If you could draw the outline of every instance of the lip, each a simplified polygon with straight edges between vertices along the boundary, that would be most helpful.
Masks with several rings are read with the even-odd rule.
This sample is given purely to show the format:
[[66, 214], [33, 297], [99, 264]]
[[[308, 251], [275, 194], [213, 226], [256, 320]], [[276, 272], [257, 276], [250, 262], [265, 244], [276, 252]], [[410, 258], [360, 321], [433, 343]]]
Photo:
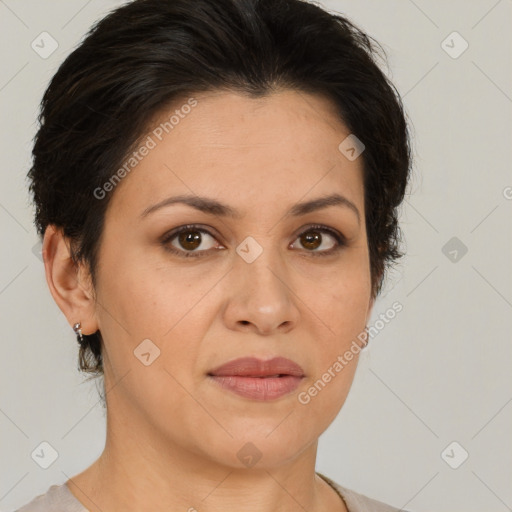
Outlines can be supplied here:
[[296, 389], [305, 375], [303, 369], [293, 361], [282, 357], [275, 357], [268, 360], [264, 360], [253, 357], [243, 357], [231, 361], [214, 369], [208, 373], [208, 377], [225, 389], [243, 397], [262, 401], [273, 400], [288, 394]]

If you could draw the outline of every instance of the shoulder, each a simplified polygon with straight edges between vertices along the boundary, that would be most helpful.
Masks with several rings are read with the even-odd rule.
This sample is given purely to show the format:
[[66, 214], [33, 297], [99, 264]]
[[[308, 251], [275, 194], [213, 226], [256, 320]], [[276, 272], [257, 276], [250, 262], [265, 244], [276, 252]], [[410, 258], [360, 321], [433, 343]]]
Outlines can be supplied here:
[[53, 485], [43, 494], [38, 495], [29, 502], [14, 512], [88, 512], [78, 500], [74, 496], [65, 484]]
[[335, 489], [342, 498], [347, 506], [348, 512], [408, 512], [403, 509], [400, 509], [376, 500], [340, 485], [324, 475], [317, 473], [320, 476], [330, 485]]

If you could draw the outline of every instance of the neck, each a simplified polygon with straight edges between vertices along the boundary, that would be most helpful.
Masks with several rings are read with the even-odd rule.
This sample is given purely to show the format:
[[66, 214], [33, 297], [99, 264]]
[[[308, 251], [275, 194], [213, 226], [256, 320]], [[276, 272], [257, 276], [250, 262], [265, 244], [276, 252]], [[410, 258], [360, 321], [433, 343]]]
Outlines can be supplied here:
[[315, 473], [317, 442], [311, 444], [294, 459], [276, 467], [260, 467], [242, 468], [225, 465], [210, 459], [206, 454], [194, 452], [194, 448], [171, 442], [168, 438], [164, 439], [145, 422], [135, 424], [124, 421], [119, 416], [115, 426], [113, 418], [107, 417], [107, 439], [104, 451], [98, 460], [82, 473], [68, 480], [67, 485], [76, 498], [91, 512], [106, 512], [151, 510], [155, 512], [173, 510], [210, 512], [220, 510], [226, 511], [265, 512], [285, 511], [290, 512], [307, 510], [313, 512], [324, 510], [347, 512], [343, 502], [333, 489]]

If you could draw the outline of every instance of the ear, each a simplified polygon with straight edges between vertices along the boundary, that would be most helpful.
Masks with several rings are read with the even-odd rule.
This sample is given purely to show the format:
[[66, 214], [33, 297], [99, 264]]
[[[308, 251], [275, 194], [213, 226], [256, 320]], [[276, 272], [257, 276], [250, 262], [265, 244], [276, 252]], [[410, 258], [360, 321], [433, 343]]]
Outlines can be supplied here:
[[53, 225], [46, 227], [42, 248], [42, 255], [44, 260], [46, 279], [51, 293], [55, 301], [66, 317], [71, 327], [77, 322], [81, 323], [82, 334], [92, 334], [98, 330], [98, 323], [96, 318], [94, 292], [89, 273], [84, 266], [75, 264], [71, 257], [70, 242], [63, 234], [61, 229]]
[[[375, 297], [373, 297], [373, 293], [370, 298], [370, 302], [368, 304], [368, 311], [366, 315], [366, 323], [367, 325], [370, 320], [370, 318], [372, 315], [373, 306], [375, 305], [375, 301], [378, 299]], [[381, 281], [380, 280], [382, 276], [382, 273], [380, 273], [378, 279], [377, 277], [377, 281]]]
[[375, 302], [375, 298], [373, 297], [371, 297], [368, 308], [366, 323], [368, 323], [370, 319], [373, 308]]

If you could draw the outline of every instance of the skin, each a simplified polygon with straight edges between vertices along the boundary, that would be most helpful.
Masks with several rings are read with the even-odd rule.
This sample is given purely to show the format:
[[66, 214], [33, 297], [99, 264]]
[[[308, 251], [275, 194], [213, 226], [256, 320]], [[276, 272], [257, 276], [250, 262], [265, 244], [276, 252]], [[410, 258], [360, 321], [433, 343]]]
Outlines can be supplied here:
[[[346, 511], [343, 500], [314, 472], [318, 438], [335, 418], [346, 399], [357, 367], [358, 355], [305, 406], [296, 396], [317, 381], [365, 328], [373, 308], [368, 248], [365, 223], [362, 157], [350, 162], [337, 148], [349, 133], [326, 98], [282, 89], [258, 100], [224, 90], [194, 95], [199, 104], [117, 185], [108, 208], [100, 247], [97, 286], [94, 290], [85, 267], [71, 262], [68, 242], [57, 228], [48, 226], [42, 247], [50, 292], [70, 323], [81, 322], [84, 335], [100, 329], [104, 342], [104, 360], [107, 407], [107, 439], [104, 452], [94, 464], [66, 482], [71, 491], [90, 511], [188, 510], [213, 511]], [[295, 392], [275, 400], [263, 402], [241, 397], [221, 388], [207, 376], [208, 371], [241, 356], [286, 357], [302, 366], [306, 375]], [[160, 239], [173, 229], [193, 222], [210, 231], [192, 251], [205, 251], [205, 257], [187, 258], [169, 253]], [[213, 198], [242, 212], [239, 219], [204, 213], [182, 203], [161, 208], [141, 219], [141, 212], [162, 200], [182, 193]], [[360, 218], [347, 206], [330, 206], [295, 218], [285, 213], [295, 204], [334, 193], [345, 196], [359, 209]], [[330, 256], [314, 256], [313, 251], [327, 251], [338, 243], [324, 231], [315, 249], [307, 245], [303, 235], [314, 224], [322, 224], [344, 234], [348, 244]], [[133, 353], [143, 339], [150, 339], [160, 350], [160, 356], [146, 367]], [[251, 264], [237, 254], [236, 247], [250, 235], [264, 250]], [[247, 468], [236, 454], [249, 441], [262, 454], [255, 466]], [[177, 237], [166, 245], [186, 252]], [[173, 110], [162, 112], [155, 125], [169, 117]]]

